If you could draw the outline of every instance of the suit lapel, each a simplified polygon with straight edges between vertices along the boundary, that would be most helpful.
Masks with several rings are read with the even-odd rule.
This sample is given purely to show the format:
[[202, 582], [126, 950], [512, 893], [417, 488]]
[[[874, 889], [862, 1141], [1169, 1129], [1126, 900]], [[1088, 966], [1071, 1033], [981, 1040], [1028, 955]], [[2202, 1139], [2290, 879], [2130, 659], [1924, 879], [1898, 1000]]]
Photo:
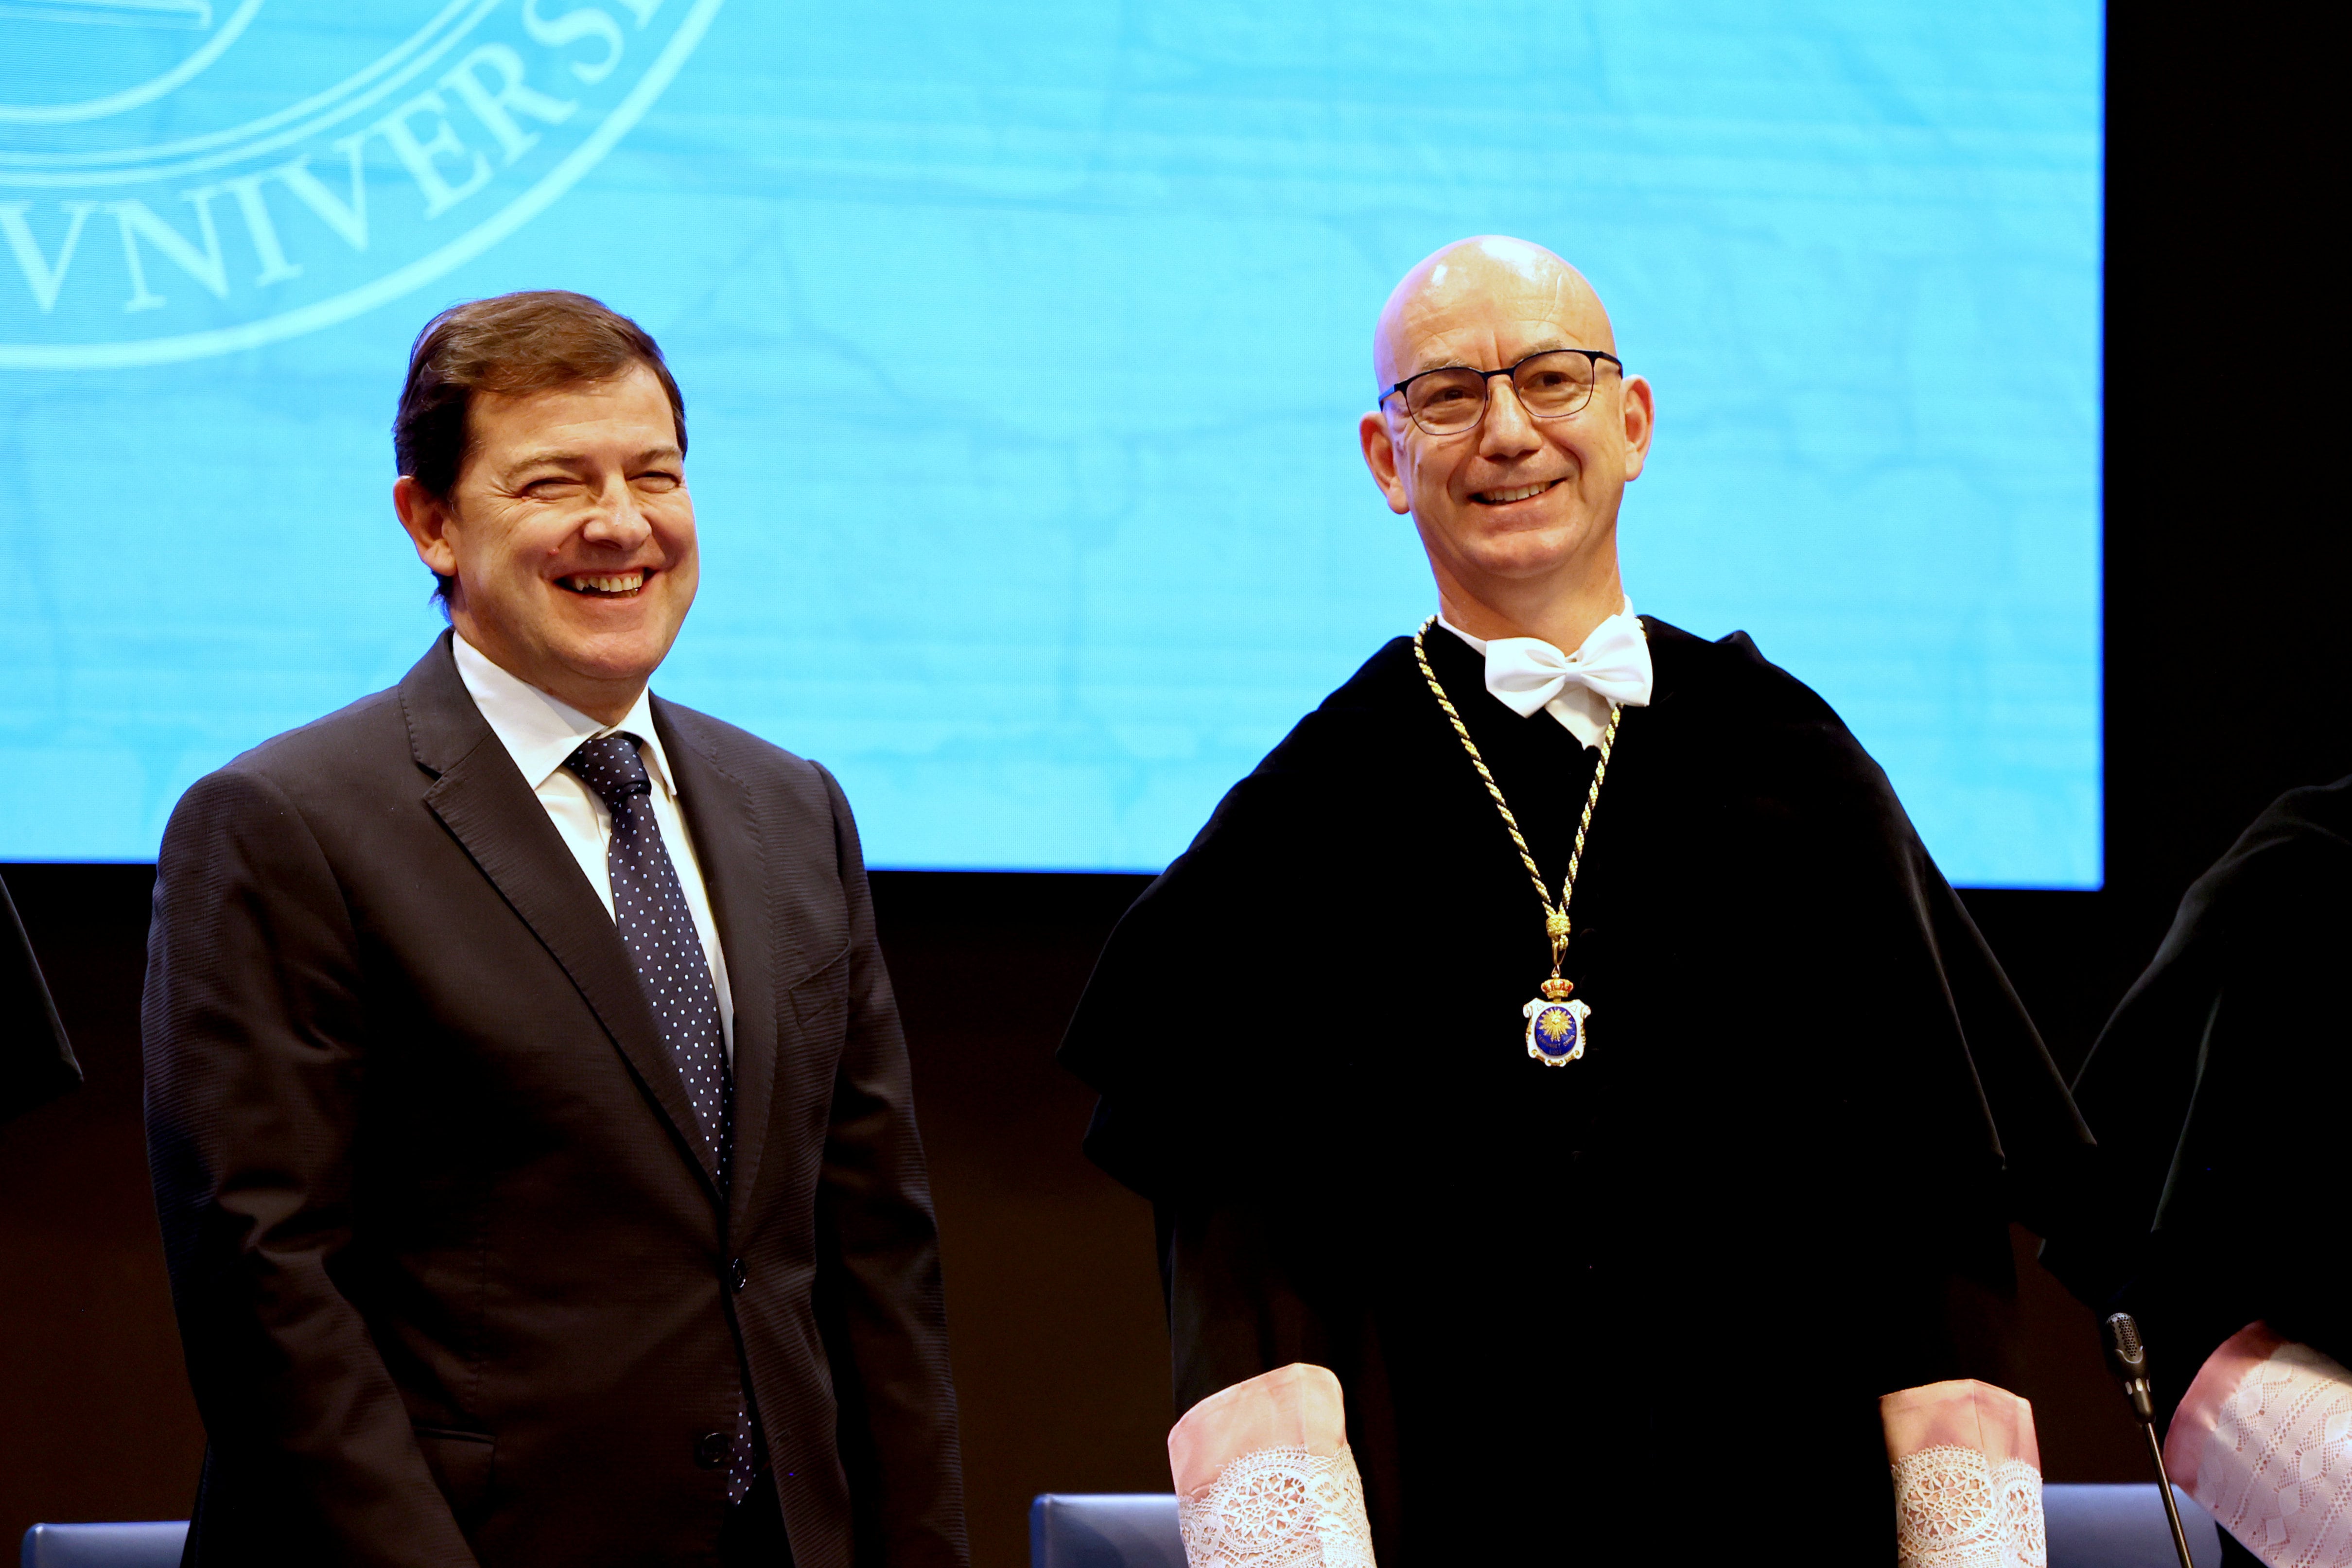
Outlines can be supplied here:
[[667, 758], [676, 776], [680, 810], [691, 837], [721, 943], [733, 1009], [733, 1095], [730, 1213], [740, 1222], [758, 1176], [776, 1086], [778, 1036], [775, 956], [776, 931], [763, 842], [751, 791], [679, 726], [677, 710], [657, 697], [651, 705]]
[[716, 1181], [691, 1104], [620, 934], [539, 801], [464, 688], [446, 636], [404, 680], [399, 690], [416, 762], [436, 776], [424, 800], [570, 977], [667, 1122], [676, 1142], [691, 1157], [715, 1198]]

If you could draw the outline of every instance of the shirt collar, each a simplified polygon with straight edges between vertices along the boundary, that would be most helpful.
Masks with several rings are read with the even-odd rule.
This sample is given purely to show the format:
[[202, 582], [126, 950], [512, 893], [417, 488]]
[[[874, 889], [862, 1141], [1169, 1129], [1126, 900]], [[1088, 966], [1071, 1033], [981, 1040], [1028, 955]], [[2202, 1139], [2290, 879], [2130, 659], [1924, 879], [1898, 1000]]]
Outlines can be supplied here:
[[[1487, 641], [1474, 636], [1445, 620], [1441, 610], [1437, 624], [1459, 638], [1482, 656], [1487, 648]], [[1621, 594], [1621, 608], [1618, 615], [1629, 618], [1635, 613], [1629, 596]]]
[[616, 724], [604, 725], [503, 668], [453, 631], [453, 655], [463, 684], [534, 793], [543, 785], [584, 741], [624, 731], [637, 736], [651, 773], [666, 795], [676, 797], [675, 783], [651, 715], [649, 691], [641, 691], [626, 715]]

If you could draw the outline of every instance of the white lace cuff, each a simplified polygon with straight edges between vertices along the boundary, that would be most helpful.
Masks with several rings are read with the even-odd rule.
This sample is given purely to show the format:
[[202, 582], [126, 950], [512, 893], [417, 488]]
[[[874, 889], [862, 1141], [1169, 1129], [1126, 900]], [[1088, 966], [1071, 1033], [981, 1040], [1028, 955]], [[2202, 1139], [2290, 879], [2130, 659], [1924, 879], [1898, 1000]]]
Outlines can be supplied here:
[[1896, 1533], [1899, 1568], [2048, 1568], [2037, 1444], [2029, 1403], [1992, 1385], [1963, 1379], [1903, 1391], [1880, 1401], [1896, 1501]]
[[1376, 1568], [1360, 1479], [1347, 1441], [1343, 1390], [1329, 1369], [1295, 1363], [1233, 1385], [1193, 1405], [1170, 1432], [1169, 1447], [1189, 1568]]
[[2241, 1331], [2214, 1353], [2193, 1381], [2166, 1436], [2166, 1461], [2181, 1486], [2271, 1568], [2345, 1568], [2352, 1563], [2352, 1372], [2309, 1345], [2282, 1340], [2261, 1322]]
[[1202, 1496], [1179, 1498], [1181, 1529], [1190, 1568], [1375, 1568], [1360, 1478], [1350, 1451], [1343, 1445], [1334, 1456], [1318, 1457], [1298, 1447], [1268, 1447], [1234, 1458]]
[[2047, 1554], [2041, 1505], [2042, 1477], [2036, 1468], [2015, 1458], [1992, 1464], [1980, 1450], [1938, 1444], [1917, 1451], [1893, 1466], [1896, 1498], [1898, 1559], [1901, 1568], [2046, 1568]]

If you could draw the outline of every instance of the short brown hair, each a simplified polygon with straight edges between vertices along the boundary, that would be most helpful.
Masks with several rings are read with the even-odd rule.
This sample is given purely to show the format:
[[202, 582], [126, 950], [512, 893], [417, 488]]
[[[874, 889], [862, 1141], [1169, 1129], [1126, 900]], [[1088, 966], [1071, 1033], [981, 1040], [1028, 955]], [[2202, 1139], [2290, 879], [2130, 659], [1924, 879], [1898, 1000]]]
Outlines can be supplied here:
[[[393, 430], [397, 468], [433, 495], [446, 499], [454, 488], [470, 447], [468, 408], [476, 391], [515, 396], [610, 379], [640, 363], [654, 371], [670, 404], [681, 456], [688, 444], [682, 397], [656, 343], [637, 323], [592, 298], [565, 290], [528, 290], [467, 302], [445, 310], [429, 321], [414, 343]], [[450, 580], [438, 576], [436, 595], [446, 600]]]

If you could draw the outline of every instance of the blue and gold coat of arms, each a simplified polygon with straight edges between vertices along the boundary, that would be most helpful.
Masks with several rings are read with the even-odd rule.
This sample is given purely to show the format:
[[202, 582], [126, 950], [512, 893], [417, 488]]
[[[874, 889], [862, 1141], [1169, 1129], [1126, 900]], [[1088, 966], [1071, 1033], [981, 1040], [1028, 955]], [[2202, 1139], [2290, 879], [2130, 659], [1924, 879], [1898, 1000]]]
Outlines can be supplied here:
[[1580, 1000], [1540, 998], [1528, 1002], [1522, 1011], [1528, 1020], [1526, 1037], [1528, 1055], [1548, 1066], [1559, 1067], [1580, 1058], [1584, 1053], [1589, 1006]]

